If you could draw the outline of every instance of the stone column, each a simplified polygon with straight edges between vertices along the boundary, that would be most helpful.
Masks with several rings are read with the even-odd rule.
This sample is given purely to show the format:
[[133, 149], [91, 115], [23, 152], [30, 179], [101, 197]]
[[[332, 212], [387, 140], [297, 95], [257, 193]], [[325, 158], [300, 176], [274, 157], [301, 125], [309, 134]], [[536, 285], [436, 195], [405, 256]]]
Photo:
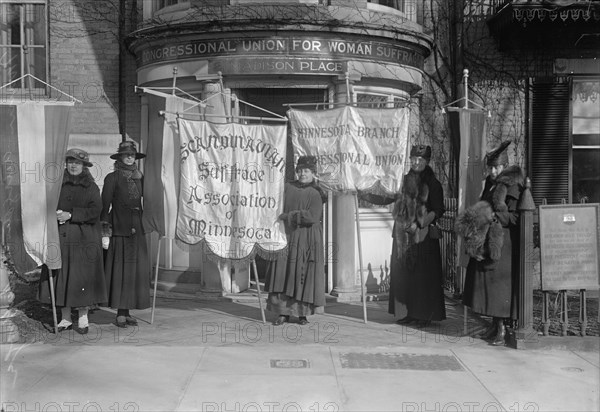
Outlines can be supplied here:
[[[355, 205], [354, 194], [333, 194], [332, 199], [332, 243], [331, 247], [332, 251], [333, 287], [331, 295], [336, 297], [338, 301], [360, 301], [361, 297], [361, 293], [355, 282], [357, 271], [355, 264], [356, 234]], [[335, 102], [347, 102], [347, 93], [346, 82], [336, 85], [335, 96]]]

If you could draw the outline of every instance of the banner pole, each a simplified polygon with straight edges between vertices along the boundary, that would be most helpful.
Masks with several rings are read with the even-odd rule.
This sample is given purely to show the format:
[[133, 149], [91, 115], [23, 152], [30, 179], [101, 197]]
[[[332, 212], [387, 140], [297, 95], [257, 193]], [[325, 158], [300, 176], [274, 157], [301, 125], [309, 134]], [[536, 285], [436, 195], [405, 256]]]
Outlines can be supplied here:
[[366, 298], [365, 287], [365, 283], [362, 268], [363, 268], [362, 249], [361, 234], [359, 217], [359, 213], [358, 194], [354, 192], [355, 207], [356, 219], [357, 239], [358, 243], [359, 263], [359, 269], [361, 285], [361, 293], [363, 310], [363, 314], [364, 324], [368, 323], [367, 318]]
[[352, 100], [351, 96], [350, 87], [350, 78], [349, 73], [347, 70], [345, 73], [346, 88], [347, 96], [347, 104], [350, 104]]
[[174, 66], [173, 68], [173, 72], [172, 89], [171, 93], [174, 97], [175, 96], [176, 84], [178, 70], [177, 66]]
[[154, 286], [153, 300], [151, 313], [151, 317], [150, 324], [153, 324], [154, 318], [156, 299], [157, 292], [158, 274], [159, 265], [160, 253], [160, 249], [162, 238], [159, 234], [158, 243], [156, 261], [155, 271]]
[[52, 277], [52, 270], [50, 269], [45, 265], [44, 265], [48, 271], [49, 277], [48, 275], [51, 298], [53, 317], [54, 324], [55, 334], [58, 335], [58, 325], [56, 307], [55, 293], [54, 289], [54, 285]]
[[469, 73], [468, 69], [464, 69], [463, 72], [464, 92], [464, 108], [468, 109], [469, 108], [468, 89], [468, 81]]
[[254, 273], [255, 281], [256, 283], [257, 293], [263, 324], [266, 324], [266, 320], [263, 306], [261, 294], [260, 289], [260, 283], [259, 283], [257, 267], [255, 261], [255, 259], [252, 259], [252, 266]]

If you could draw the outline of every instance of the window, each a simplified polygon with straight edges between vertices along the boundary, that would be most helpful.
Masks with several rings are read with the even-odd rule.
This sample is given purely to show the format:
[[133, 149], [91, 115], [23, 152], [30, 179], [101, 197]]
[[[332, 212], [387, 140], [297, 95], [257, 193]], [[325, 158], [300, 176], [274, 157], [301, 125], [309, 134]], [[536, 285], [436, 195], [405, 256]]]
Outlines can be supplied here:
[[[0, 0], [0, 83], [4, 85], [20, 78], [26, 74], [30, 74], [45, 82], [47, 81], [47, 14], [45, 1], [10, 1]], [[15, 89], [42, 87], [41, 83], [36, 85], [30, 77], [10, 85]]]
[[176, 0], [157, 0], [157, 5], [156, 9], [160, 9], [166, 7], [177, 4], [180, 1]]
[[558, 78], [550, 82], [543, 80], [533, 82], [531, 89], [530, 111], [531, 115], [530, 132], [530, 168], [532, 179], [532, 195], [537, 206], [545, 201], [549, 204], [576, 203], [583, 201], [590, 203], [600, 203], [600, 78], [573, 76], [569, 78]]
[[379, 108], [387, 108], [402, 107], [407, 104], [407, 99], [388, 94], [356, 93], [355, 101], [359, 104], [360, 107]]
[[400, 11], [405, 12], [406, 2], [406, 0], [368, 0], [368, 3], [378, 4], [384, 6], [388, 7], [393, 8]]
[[596, 203], [600, 202], [600, 78], [574, 78], [572, 84], [572, 167], [572, 196], [573, 202], [579, 202]]

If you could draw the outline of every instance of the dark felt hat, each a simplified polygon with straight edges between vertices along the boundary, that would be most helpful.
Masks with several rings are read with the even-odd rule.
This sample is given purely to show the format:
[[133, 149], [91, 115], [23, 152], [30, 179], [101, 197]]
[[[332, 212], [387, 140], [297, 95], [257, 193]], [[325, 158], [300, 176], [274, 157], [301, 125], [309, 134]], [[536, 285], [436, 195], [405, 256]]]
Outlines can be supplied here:
[[140, 159], [146, 157], [146, 155], [138, 152], [137, 150], [136, 143], [132, 141], [124, 141], [119, 144], [118, 151], [114, 154], [109, 157], [112, 159], [117, 159], [123, 154], [135, 154], [135, 159]]
[[303, 169], [310, 169], [313, 173], [317, 173], [317, 160], [315, 156], [300, 156], [297, 162], [296, 169], [296, 170]]
[[65, 158], [69, 160], [69, 158], [78, 160], [82, 162], [84, 166], [88, 167], [92, 167], [93, 165], [89, 160], [89, 154], [85, 151], [81, 149], [75, 148], [70, 148], [66, 153]]
[[488, 166], [508, 165], [508, 154], [506, 148], [512, 143], [511, 139], [503, 142], [496, 148], [486, 154], [485, 158], [487, 167]]
[[432, 151], [430, 146], [426, 145], [413, 145], [410, 152], [410, 157], [421, 157], [429, 161], [431, 159], [431, 155]]

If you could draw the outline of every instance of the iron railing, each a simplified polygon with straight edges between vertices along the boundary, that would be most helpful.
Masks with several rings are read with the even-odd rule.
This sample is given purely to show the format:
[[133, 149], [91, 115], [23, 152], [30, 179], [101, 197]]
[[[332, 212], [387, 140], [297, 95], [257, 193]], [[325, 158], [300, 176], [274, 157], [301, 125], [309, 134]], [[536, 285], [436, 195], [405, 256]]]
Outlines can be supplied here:
[[459, 296], [462, 292], [462, 282], [458, 275], [457, 265], [456, 238], [456, 234], [454, 230], [454, 224], [457, 213], [457, 207], [458, 203], [456, 198], [444, 198], [445, 213], [438, 221], [438, 226], [441, 230], [442, 238], [441, 237], [440, 247], [442, 258], [442, 267], [445, 278], [444, 283], [444, 288], [454, 295]]

